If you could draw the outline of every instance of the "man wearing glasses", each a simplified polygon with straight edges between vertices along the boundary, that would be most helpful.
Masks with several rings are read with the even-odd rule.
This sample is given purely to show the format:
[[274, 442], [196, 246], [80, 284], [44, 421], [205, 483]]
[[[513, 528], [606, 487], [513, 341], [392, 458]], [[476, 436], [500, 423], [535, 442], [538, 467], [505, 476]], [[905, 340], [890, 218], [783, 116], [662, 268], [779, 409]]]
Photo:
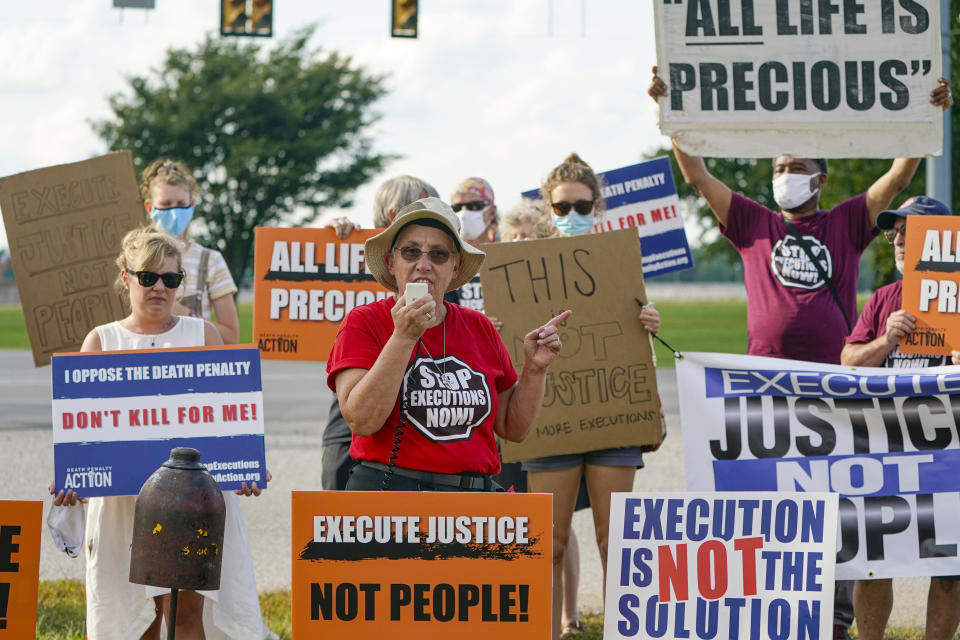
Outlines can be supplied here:
[[[916, 318], [901, 308], [902, 279], [875, 291], [864, 307], [853, 331], [847, 339], [841, 355], [841, 364], [850, 366], [893, 367], [929, 367], [960, 363], [960, 351], [954, 351], [951, 356], [904, 354], [899, 351], [900, 338], [914, 330]], [[881, 640], [893, 606], [892, 579], [856, 580], [853, 593], [854, 608], [860, 639], [865, 640]], [[951, 639], [960, 622], [960, 576], [931, 576], [927, 602], [926, 639]], [[898, 209], [882, 211], [877, 217], [877, 225], [895, 248], [895, 262], [898, 270], [903, 274], [906, 228], [909, 217], [916, 215], [952, 215], [947, 206], [933, 198], [919, 196], [908, 200]]]
[[[469, 177], [457, 185], [450, 199], [451, 207], [461, 221], [460, 239], [475, 247], [483, 243], [496, 242], [499, 218], [492, 188], [487, 180], [477, 177]], [[466, 307], [482, 312], [484, 311], [482, 289], [479, 274], [456, 291], [458, 299], [454, 301]], [[498, 330], [503, 326], [497, 318], [491, 318]]]

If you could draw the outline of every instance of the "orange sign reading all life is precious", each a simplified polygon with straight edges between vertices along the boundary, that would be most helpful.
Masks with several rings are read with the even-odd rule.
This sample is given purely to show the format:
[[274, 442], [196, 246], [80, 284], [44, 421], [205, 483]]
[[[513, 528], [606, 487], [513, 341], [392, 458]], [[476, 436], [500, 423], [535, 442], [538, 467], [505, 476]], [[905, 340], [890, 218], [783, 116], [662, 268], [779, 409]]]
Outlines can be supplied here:
[[381, 230], [356, 230], [345, 240], [339, 240], [332, 228], [280, 228], [258, 227], [255, 234], [253, 341], [260, 347], [262, 359], [326, 361], [341, 321], [353, 307], [388, 297], [391, 293], [377, 282], [367, 269], [364, 259], [364, 242]]
[[36, 623], [40, 554], [40, 544], [43, 502], [37, 501], [22, 501], [0, 500], [0, 638], [15, 640], [36, 638]]
[[960, 257], [960, 217], [912, 215], [906, 218], [907, 226], [902, 297], [902, 308], [917, 318], [915, 330], [902, 338], [899, 349], [903, 353], [950, 355], [952, 350], [960, 349]]
[[426, 640], [546, 640], [550, 637], [552, 518], [552, 503], [550, 494], [431, 492], [293, 492], [292, 497], [292, 629], [294, 637], [415, 638]]

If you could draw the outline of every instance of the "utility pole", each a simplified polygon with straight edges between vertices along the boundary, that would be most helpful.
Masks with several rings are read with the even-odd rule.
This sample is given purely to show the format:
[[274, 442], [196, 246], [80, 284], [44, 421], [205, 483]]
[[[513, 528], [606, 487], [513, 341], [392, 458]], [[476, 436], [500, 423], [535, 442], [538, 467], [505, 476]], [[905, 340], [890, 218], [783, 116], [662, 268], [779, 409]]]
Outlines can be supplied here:
[[[943, 114], [943, 151], [941, 156], [926, 158], [926, 193], [946, 204], [953, 210], [951, 180], [952, 158], [952, 150], [951, 119], [949, 110]], [[951, 79], [951, 34], [953, 17], [951, 13], [950, 0], [940, 0], [940, 18], [942, 61], [942, 76]]]

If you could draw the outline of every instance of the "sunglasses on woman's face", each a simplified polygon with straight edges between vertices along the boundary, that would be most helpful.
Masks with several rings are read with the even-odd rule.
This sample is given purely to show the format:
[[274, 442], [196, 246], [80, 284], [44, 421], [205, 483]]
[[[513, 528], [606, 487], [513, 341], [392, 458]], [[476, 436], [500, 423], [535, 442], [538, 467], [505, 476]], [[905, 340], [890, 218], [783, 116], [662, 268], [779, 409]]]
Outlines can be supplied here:
[[471, 211], [479, 211], [485, 209], [489, 204], [483, 200], [477, 200], [464, 203], [455, 203], [451, 205], [454, 212], [459, 212], [461, 208], [465, 208]]
[[159, 278], [162, 281], [165, 287], [171, 289], [177, 289], [186, 275], [182, 272], [171, 272], [160, 274], [150, 271], [143, 271], [127, 270], [127, 273], [136, 276], [140, 285], [144, 287], [151, 287], [155, 285]]
[[559, 216], [565, 216], [569, 214], [572, 208], [578, 214], [583, 215], [587, 215], [593, 212], [595, 200], [579, 200], [573, 203], [566, 201], [552, 202], [551, 205], [555, 213]]
[[453, 254], [453, 252], [441, 249], [432, 249], [428, 251], [424, 251], [416, 247], [406, 246], [397, 249], [401, 256], [408, 262], [414, 263], [419, 262], [422, 255], [426, 254], [432, 263], [438, 265], [445, 264]]

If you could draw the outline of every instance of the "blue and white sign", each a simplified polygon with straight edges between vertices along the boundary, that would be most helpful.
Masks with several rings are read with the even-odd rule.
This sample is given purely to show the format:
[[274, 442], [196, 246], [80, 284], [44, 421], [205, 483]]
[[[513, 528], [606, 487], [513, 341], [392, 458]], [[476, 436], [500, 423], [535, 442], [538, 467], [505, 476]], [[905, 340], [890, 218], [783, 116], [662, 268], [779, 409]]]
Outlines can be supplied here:
[[170, 449], [183, 445], [200, 450], [203, 463], [224, 490], [238, 489], [244, 482], [266, 487], [263, 405], [259, 351], [255, 346], [230, 348], [201, 348], [54, 355], [52, 359], [53, 432], [56, 489], [74, 489], [81, 497], [136, 495], [147, 478], [169, 458]]
[[[636, 228], [642, 248], [643, 277], [648, 278], [693, 267], [694, 263], [680, 214], [680, 204], [668, 157], [659, 157], [652, 160], [602, 173], [602, 195], [606, 203], [606, 210], [595, 217], [594, 232]], [[522, 193], [525, 198], [540, 199], [540, 191], [535, 189]]]
[[836, 572], [839, 580], [960, 574], [960, 485], [956, 471], [960, 463], [960, 367], [901, 369], [853, 367], [729, 354], [685, 353], [677, 369], [688, 490], [730, 491], [742, 495], [750, 491], [831, 491], [839, 494], [839, 537]]
[[643, 493], [613, 493], [611, 499], [605, 606], [604, 639], [690, 638], [695, 639], [740, 638], [825, 639], [831, 637], [833, 621], [834, 567], [838, 496], [828, 493]]

